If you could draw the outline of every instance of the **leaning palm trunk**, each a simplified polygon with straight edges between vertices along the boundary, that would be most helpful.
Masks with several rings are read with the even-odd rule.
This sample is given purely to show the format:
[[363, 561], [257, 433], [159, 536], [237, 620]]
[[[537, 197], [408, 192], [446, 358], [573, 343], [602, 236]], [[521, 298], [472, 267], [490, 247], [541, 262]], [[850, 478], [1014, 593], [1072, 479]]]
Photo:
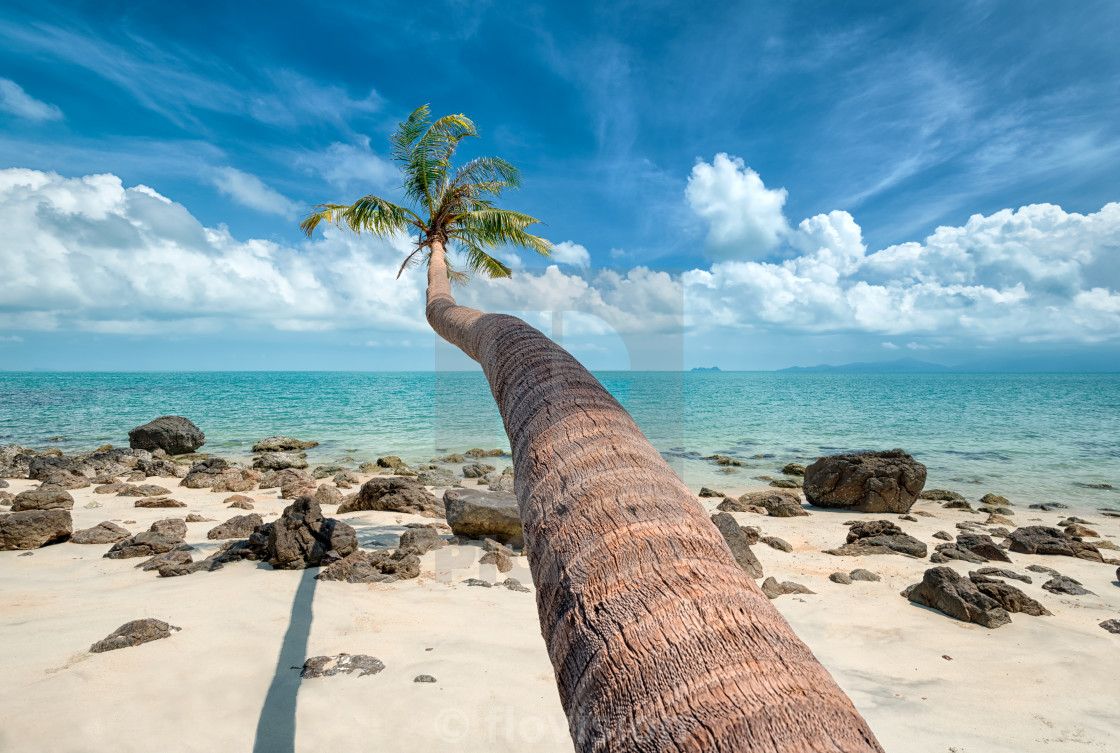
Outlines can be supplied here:
[[758, 751], [858, 753], [881, 750], [869, 728], [836, 683], [738, 564], [699, 503], [646, 439], [624, 408], [570, 354], [521, 319], [457, 306], [451, 294], [442, 241], [431, 240], [426, 316], [434, 331], [481, 364], [501, 414], [512, 448], [516, 490], [535, 587], [541, 626], [577, 751]]

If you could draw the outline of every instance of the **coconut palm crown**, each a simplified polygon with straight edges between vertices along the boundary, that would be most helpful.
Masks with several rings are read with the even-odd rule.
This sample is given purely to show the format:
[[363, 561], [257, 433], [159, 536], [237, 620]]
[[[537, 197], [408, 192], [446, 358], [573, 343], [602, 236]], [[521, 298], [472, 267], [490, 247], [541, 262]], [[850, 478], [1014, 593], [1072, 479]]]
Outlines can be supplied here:
[[503, 246], [523, 247], [549, 257], [551, 243], [526, 231], [527, 227], [541, 222], [530, 215], [495, 207], [494, 203], [504, 190], [520, 188], [519, 169], [499, 157], [479, 157], [455, 169], [451, 160], [461, 140], [478, 136], [474, 123], [462, 114], [444, 116], [432, 122], [428, 104], [414, 110], [391, 138], [391, 153], [404, 176], [403, 190], [408, 201], [417, 211], [370, 194], [349, 205], [325, 203], [316, 207], [299, 225], [309, 237], [322, 220], [358, 233], [367, 232], [380, 237], [389, 237], [405, 232], [416, 235], [416, 247], [404, 260], [397, 275], [422, 259], [427, 264], [433, 242], [453, 245], [462, 253], [466, 271], [447, 266], [449, 279], [463, 283], [474, 273], [494, 278], [510, 277], [511, 269], [487, 251]]

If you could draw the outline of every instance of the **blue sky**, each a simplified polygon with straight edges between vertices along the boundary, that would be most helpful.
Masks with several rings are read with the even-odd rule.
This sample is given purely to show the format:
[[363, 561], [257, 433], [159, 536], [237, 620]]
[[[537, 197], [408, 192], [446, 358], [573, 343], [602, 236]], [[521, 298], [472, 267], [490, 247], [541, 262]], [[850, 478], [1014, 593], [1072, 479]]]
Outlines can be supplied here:
[[314, 203], [394, 193], [398, 177], [385, 152], [392, 127], [419, 103], [473, 117], [482, 134], [463, 154], [498, 153], [523, 168], [525, 186], [505, 203], [545, 220], [541, 233], [558, 244], [555, 269], [520, 252], [515, 280], [473, 284], [460, 298], [477, 306], [520, 312], [547, 331], [555, 308], [567, 310], [563, 339], [592, 368], [720, 366], [749, 369], [915, 357], [947, 364], [1007, 361], [1047, 367], [1120, 368], [1120, 55], [1120, 7], [1114, 2], [1038, 3], [963, 1], [932, 3], [432, 3], [322, 4], [194, 3], [189, 13], [168, 4], [8, 2], [0, 12], [0, 216], [7, 236], [0, 245], [0, 369], [419, 369], [462, 365], [436, 344], [422, 319], [420, 279], [392, 281], [404, 244], [325, 234], [307, 242], [297, 220]]

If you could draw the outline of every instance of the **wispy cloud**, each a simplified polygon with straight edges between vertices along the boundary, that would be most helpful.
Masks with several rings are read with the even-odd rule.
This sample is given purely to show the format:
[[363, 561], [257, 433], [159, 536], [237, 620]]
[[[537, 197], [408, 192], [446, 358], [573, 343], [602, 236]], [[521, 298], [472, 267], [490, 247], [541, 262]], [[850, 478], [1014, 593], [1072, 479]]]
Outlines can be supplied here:
[[296, 216], [298, 205], [274, 189], [268, 186], [258, 177], [230, 167], [220, 167], [213, 171], [212, 182], [222, 194], [228, 196], [241, 205], [263, 212], [288, 217]]
[[0, 77], [0, 110], [19, 117], [34, 121], [41, 121], [58, 120], [63, 118], [63, 114], [60, 108], [55, 105], [46, 103], [36, 99], [25, 92], [22, 87], [12, 80]]

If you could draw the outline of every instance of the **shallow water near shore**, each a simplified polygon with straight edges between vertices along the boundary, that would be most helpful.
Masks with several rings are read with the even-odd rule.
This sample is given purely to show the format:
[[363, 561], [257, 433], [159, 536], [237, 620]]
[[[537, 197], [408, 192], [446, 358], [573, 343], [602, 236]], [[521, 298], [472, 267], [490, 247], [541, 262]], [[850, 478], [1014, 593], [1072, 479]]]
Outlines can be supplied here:
[[[691, 487], [740, 488], [766, 484], [753, 477], [778, 474], [784, 463], [855, 450], [904, 448], [928, 467], [927, 487], [958, 490], [973, 500], [990, 491], [1023, 503], [1061, 502], [1076, 508], [1120, 508], [1120, 374], [788, 374], [769, 372], [600, 372], [595, 375], [626, 406], [647, 436]], [[19, 443], [37, 448], [56, 447], [70, 455], [106, 444], [127, 445], [127, 430], [163, 414], [187, 415], [208, 437], [201, 451], [230, 457], [247, 456], [253, 442], [267, 435], [284, 434], [321, 443], [307, 454], [310, 463], [361, 462], [390, 453], [415, 462], [474, 447], [509, 449], [499, 415], [483, 376], [477, 372], [348, 372], [14, 373], [0, 373], [0, 444]], [[744, 462], [730, 475], [702, 457], [716, 452]]]

